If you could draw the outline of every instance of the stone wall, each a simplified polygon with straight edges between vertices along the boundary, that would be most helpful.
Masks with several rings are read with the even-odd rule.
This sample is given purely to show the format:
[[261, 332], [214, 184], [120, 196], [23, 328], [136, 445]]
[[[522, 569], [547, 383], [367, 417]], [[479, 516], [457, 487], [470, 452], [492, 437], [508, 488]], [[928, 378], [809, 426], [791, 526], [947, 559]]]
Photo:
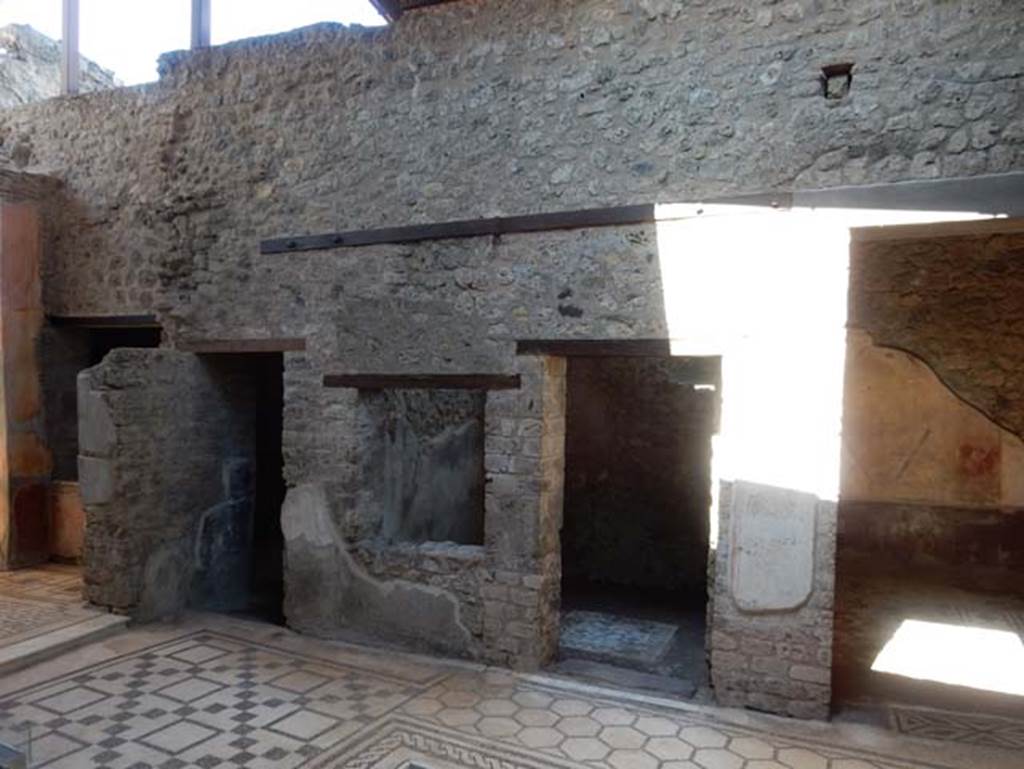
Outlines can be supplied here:
[[[390, 29], [362, 30], [323, 25], [296, 33], [164, 57], [159, 85], [39, 104], [12, 111], [0, 119], [1, 150], [21, 166], [51, 170], [65, 179], [73, 195], [47, 299], [51, 310], [161, 310], [203, 329], [305, 324], [304, 314], [263, 319], [251, 295], [274, 296], [278, 306], [296, 309], [270, 262], [255, 255], [258, 238], [275, 235], [654, 200], [668, 201], [787, 186], [814, 187], [1002, 172], [1021, 167], [1021, 19], [1015, 1], [919, 0], [895, 5], [869, 0], [823, 6], [804, 0], [755, 9], [727, 0], [697, 5], [669, 0], [584, 0], [492, 0], [409, 13]], [[820, 68], [838, 62], [854, 63], [853, 88], [845, 99], [825, 99]]]
[[572, 357], [568, 361], [565, 512], [562, 532], [563, 576], [568, 580], [682, 591], [703, 602], [705, 596], [711, 496], [711, 437], [716, 428], [717, 392], [695, 389], [687, 376], [687, 359]]
[[[9, 24], [0, 28], [0, 110], [55, 97], [61, 93], [61, 44], [27, 25], [19, 24]], [[117, 87], [119, 83], [113, 74], [84, 57], [80, 57], [80, 89], [82, 93]]]
[[248, 574], [247, 551], [252, 515], [251, 466], [255, 446], [253, 393], [242, 368], [227, 363], [204, 361], [193, 355], [169, 350], [114, 350], [100, 364], [79, 374], [79, 467], [81, 494], [86, 511], [85, 566], [86, 595], [91, 602], [144, 619], [177, 615], [188, 605], [222, 608], [245, 608], [238, 593], [245, 590]]

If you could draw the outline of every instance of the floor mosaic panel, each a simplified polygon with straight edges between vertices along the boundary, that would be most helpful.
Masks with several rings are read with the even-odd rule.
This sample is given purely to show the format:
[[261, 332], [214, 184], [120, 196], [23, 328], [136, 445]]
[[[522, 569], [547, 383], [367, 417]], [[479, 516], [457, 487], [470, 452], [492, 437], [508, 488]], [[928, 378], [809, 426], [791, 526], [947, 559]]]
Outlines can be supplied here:
[[894, 725], [901, 733], [931, 739], [974, 745], [985, 745], [1017, 750], [1024, 756], [1024, 721], [984, 715], [943, 712], [919, 708], [893, 707], [891, 712]]
[[41, 567], [0, 573], [0, 647], [12, 644], [77, 623], [99, 614], [83, 605], [81, 574], [76, 567], [48, 565]]
[[[219, 626], [164, 634], [145, 629], [131, 630], [104, 646], [116, 651], [89, 665], [76, 665], [70, 658], [58, 675], [49, 664], [21, 674], [15, 687], [0, 682], [0, 724], [34, 723], [33, 765], [50, 769], [233, 769], [237, 767], [327, 769], [743, 769], [915, 769], [957, 767], [958, 763], [924, 761], [910, 750], [850, 747], [833, 727], [744, 716], [749, 724], [721, 719], [714, 710], [669, 708], [647, 701], [630, 701], [563, 682], [473, 666], [461, 667], [309, 641], [283, 631], [228, 632]], [[977, 762], [961, 765], [1004, 769], [985, 754]], [[146, 643], [129, 644], [133, 634], [144, 636]]]
[[564, 655], [598, 659], [603, 660], [615, 658], [647, 664], [654, 664], [663, 658], [671, 645], [677, 629], [674, 625], [629, 617], [590, 611], [575, 610], [565, 613], [562, 619], [560, 646]]

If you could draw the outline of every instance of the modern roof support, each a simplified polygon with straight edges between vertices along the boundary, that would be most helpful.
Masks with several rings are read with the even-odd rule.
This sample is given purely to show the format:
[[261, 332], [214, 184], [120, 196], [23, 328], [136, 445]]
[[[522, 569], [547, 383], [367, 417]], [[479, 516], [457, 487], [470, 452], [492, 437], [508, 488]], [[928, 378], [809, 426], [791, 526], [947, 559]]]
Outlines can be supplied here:
[[212, 0], [191, 0], [191, 49], [210, 47], [211, 43], [211, 6]]
[[62, 93], [67, 95], [78, 93], [80, 80], [79, 29], [79, 0], [62, 0], [62, 52], [61, 71]]

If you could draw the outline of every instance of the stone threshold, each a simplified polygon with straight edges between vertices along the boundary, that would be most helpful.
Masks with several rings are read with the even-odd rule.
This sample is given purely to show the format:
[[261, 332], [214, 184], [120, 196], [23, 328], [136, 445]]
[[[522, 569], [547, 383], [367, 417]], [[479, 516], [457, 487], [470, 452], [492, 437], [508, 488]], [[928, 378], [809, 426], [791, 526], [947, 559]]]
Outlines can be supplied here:
[[93, 642], [101, 640], [125, 628], [129, 622], [129, 617], [113, 614], [99, 614], [80, 621], [0, 647], [0, 676], [4, 676]]

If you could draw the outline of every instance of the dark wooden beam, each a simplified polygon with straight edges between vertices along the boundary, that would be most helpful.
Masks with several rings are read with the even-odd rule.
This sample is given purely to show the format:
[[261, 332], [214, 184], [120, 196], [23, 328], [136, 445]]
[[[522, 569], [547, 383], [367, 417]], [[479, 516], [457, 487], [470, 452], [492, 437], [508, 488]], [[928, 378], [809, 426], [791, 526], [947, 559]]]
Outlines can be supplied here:
[[[762, 207], [775, 209], [804, 208], [874, 208], [887, 210], [972, 212], [1018, 216], [1024, 215], [1024, 172], [1007, 173], [960, 179], [945, 179], [813, 190], [767, 192], [714, 198], [687, 204], [687, 216], [704, 214], [704, 206]], [[535, 232], [648, 224], [657, 221], [654, 204], [624, 206], [380, 228], [267, 239], [260, 243], [261, 254], [276, 254], [383, 244], [393, 244]], [[726, 209], [719, 209], [714, 216], [729, 213]]]
[[179, 341], [176, 346], [178, 350], [202, 354], [261, 353], [273, 353], [306, 350], [306, 338], [250, 338], [228, 339], [195, 339]]
[[558, 230], [632, 225], [655, 222], [655, 206], [647, 204], [528, 215], [455, 221], [440, 223], [371, 229], [265, 240], [260, 243], [261, 254], [275, 254], [381, 244], [398, 244], [432, 240], [465, 238]]
[[671, 341], [667, 339], [634, 339], [612, 340], [562, 339], [529, 339], [516, 341], [516, 351], [517, 355], [549, 355], [565, 357], [671, 357]]
[[671, 340], [663, 339], [601, 340], [518, 340], [516, 347], [517, 355], [546, 355], [558, 357], [675, 357], [680, 366], [679, 370], [690, 384], [711, 384], [717, 386], [721, 381], [721, 356], [672, 356]]
[[161, 328], [156, 316], [147, 314], [139, 314], [137, 315], [81, 316], [55, 315], [47, 315], [47, 319], [50, 325], [57, 327], [102, 328]]
[[460, 389], [483, 390], [507, 390], [520, 388], [520, 377], [516, 375], [486, 374], [326, 374], [323, 379], [323, 386], [329, 388], [351, 388], [373, 390], [396, 389]]

